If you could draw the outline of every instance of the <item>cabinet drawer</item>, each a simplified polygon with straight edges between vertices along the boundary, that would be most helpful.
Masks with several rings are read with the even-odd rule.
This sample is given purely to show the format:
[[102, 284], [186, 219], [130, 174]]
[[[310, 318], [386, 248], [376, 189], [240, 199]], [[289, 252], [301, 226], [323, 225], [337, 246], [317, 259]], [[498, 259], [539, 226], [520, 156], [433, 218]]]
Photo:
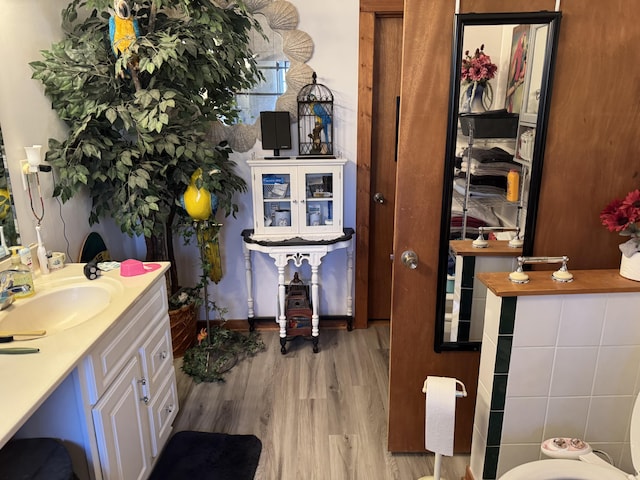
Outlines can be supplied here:
[[160, 325], [155, 329], [149, 338], [145, 343], [142, 350], [144, 369], [149, 381], [151, 390], [162, 383], [167, 376], [167, 367], [173, 368], [173, 359], [171, 333], [168, 315], [165, 313]]
[[151, 401], [148, 407], [149, 420], [151, 433], [151, 446], [152, 456], [156, 457], [162, 450], [169, 437], [172, 430], [172, 424], [177, 415], [179, 409], [178, 402], [176, 381], [174, 369], [170, 369], [168, 375], [166, 375], [165, 382], [152, 396]]
[[83, 370], [85, 376], [90, 404], [95, 404], [115, 378], [141, 342], [142, 336], [164, 320], [167, 314], [167, 297], [164, 282], [158, 282], [159, 286], [148, 292], [133, 306], [131, 310], [115, 323], [107, 334], [96, 344], [83, 363]]

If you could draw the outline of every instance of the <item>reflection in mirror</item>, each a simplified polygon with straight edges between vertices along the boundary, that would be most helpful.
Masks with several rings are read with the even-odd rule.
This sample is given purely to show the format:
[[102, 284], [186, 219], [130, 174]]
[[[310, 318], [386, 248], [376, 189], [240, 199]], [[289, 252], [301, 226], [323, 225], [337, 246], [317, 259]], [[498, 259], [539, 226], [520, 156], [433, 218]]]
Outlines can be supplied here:
[[[0, 166], [0, 227], [2, 227], [2, 235], [4, 239], [3, 247], [19, 245], [20, 241], [15, 213], [15, 208], [13, 202], [13, 197], [8, 167], [1, 130], [0, 131], [0, 155], [2, 159]], [[0, 253], [2, 259], [9, 254], [8, 250]]]
[[214, 124], [211, 133], [211, 140], [217, 143], [226, 139], [234, 152], [248, 152], [260, 137], [259, 111], [289, 111], [292, 122], [297, 120], [297, 93], [302, 87], [311, 82], [313, 71], [306, 63], [313, 53], [313, 41], [308, 34], [297, 29], [298, 15], [296, 7], [286, 0], [263, 0], [247, 3], [247, 7], [259, 22], [266, 37], [266, 43], [261, 33], [255, 32], [252, 37], [252, 50], [256, 55], [259, 66], [265, 78], [263, 82], [250, 92], [238, 92], [237, 99], [241, 112], [241, 121], [233, 125]]
[[513, 271], [513, 259], [520, 255], [531, 255], [541, 174], [560, 12], [537, 12], [533, 13], [457, 14], [451, 76], [451, 91], [443, 192], [435, 350], [479, 350], [482, 337], [486, 289], [475, 280], [475, 274], [481, 271]]
[[285, 75], [289, 67], [290, 63], [283, 54], [282, 37], [274, 32], [269, 25], [265, 16], [257, 14], [255, 16], [261, 26], [262, 32], [251, 31], [251, 50], [256, 57], [258, 68], [262, 74], [264, 79], [250, 91], [244, 91], [236, 93], [236, 101], [239, 112], [239, 123], [252, 124], [256, 122], [261, 111], [275, 111], [276, 102], [278, 98], [286, 92], [286, 79]]

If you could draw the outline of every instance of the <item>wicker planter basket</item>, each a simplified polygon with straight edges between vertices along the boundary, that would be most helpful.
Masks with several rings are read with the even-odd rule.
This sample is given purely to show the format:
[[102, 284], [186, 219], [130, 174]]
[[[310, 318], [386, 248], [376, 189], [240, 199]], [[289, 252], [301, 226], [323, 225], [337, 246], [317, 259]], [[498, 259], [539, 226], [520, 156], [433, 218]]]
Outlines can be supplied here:
[[187, 305], [175, 310], [169, 310], [170, 323], [174, 358], [182, 357], [185, 351], [195, 343], [197, 331], [197, 321], [195, 305]]

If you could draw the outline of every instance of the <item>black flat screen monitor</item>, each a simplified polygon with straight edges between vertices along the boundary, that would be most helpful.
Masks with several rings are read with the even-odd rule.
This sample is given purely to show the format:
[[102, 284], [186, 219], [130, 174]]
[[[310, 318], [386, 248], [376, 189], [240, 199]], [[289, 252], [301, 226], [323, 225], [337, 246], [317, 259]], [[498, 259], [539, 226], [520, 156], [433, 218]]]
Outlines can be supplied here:
[[292, 140], [291, 139], [290, 116], [288, 111], [262, 111], [260, 114], [262, 141], [262, 146], [264, 150], [273, 149], [275, 157], [280, 157], [279, 153], [280, 149], [291, 149]]

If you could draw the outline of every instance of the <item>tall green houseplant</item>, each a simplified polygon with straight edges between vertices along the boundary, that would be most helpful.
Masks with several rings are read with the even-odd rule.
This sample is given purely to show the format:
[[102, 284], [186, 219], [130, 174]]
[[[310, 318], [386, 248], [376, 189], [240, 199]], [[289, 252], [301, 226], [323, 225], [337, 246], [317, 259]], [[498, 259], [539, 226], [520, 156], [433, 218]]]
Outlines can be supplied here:
[[[59, 170], [59, 179], [54, 192], [65, 202], [85, 187], [93, 201], [89, 221], [92, 225], [104, 217], [113, 217], [124, 233], [145, 236], [149, 260], [170, 259], [174, 265], [171, 228], [180, 209], [179, 201], [197, 167], [208, 174], [203, 176], [204, 187], [217, 196], [219, 208], [227, 216], [238, 211], [232, 195], [247, 188], [244, 180], [235, 173], [235, 165], [229, 158], [231, 151], [226, 145], [211, 145], [207, 137], [213, 121], [233, 122], [237, 116], [234, 99], [235, 92], [252, 88], [261, 78], [249, 47], [249, 31], [260, 27], [240, 1], [224, 9], [207, 0], [73, 0], [62, 13], [63, 40], [42, 53], [42, 59], [31, 63], [33, 78], [42, 82], [53, 108], [68, 127], [68, 137], [63, 140], [50, 139], [47, 160]], [[171, 283], [175, 289], [177, 282], [174, 268]]]

